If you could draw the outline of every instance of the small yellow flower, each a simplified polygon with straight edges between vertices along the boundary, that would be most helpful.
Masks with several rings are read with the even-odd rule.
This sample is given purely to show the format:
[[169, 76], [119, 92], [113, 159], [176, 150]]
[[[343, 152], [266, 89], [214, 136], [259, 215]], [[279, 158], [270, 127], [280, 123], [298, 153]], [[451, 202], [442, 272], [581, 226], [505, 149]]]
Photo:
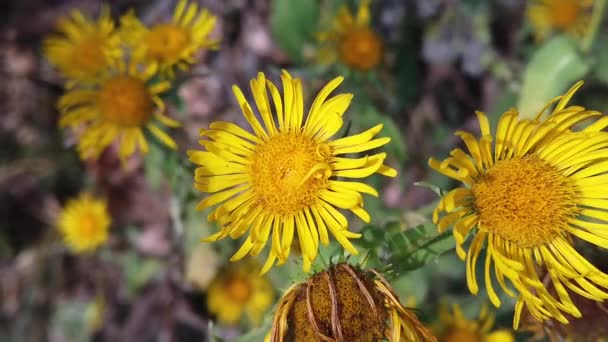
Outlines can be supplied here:
[[180, 0], [175, 10], [172, 21], [155, 25], [149, 28], [142, 24], [132, 12], [124, 16], [121, 21], [124, 38], [132, 47], [137, 58], [141, 58], [147, 63], [157, 63], [161, 74], [173, 78], [175, 66], [184, 71], [191, 65], [195, 63], [194, 56], [197, 51], [202, 48], [217, 48], [218, 42], [214, 40], [210, 40], [209, 36], [215, 25], [216, 17], [204, 9], [200, 12], [196, 3], [190, 3], [186, 0]]
[[593, 7], [593, 0], [534, 0], [528, 7], [527, 14], [532, 25], [534, 27], [537, 39], [541, 40], [546, 38], [553, 30], [558, 30], [579, 37], [585, 36], [591, 17], [591, 11]]
[[[208, 237], [205, 241], [215, 241], [229, 236], [234, 239], [250, 232], [242, 246], [230, 260], [237, 261], [249, 253], [255, 256], [263, 250], [272, 231], [272, 247], [262, 272], [268, 271], [278, 257], [280, 264], [286, 262], [296, 231], [302, 252], [304, 270], [308, 272], [317, 255], [320, 240], [325, 245], [329, 244], [328, 229], [342, 246], [352, 254], [358, 253], [348, 238], [357, 238], [361, 235], [349, 231], [347, 218], [336, 208], [349, 210], [367, 223], [371, 218], [363, 208], [362, 192], [377, 196], [377, 191], [366, 184], [337, 178], [365, 178], [375, 173], [395, 177], [397, 171], [384, 165], [387, 153], [379, 153], [350, 159], [341, 155], [365, 152], [387, 144], [391, 138], [374, 138], [382, 128], [381, 124], [359, 134], [331, 140], [343, 125], [342, 116], [352, 100], [352, 94], [343, 94], [327, 99], [329, 95], [343, 81], [342, 77], [335, 78], [322, 89], [305, 117], [301, 81], [282, 72], [283, 96], [272, 82], [267, 81], [263, 73], [258, 73], [258, 78], [251, 81], [251, 89], [264, 126], [259, 121], [239, 88], [234, 85], [233, 90], [246, 119], [253, 130], [253, 134], [230, 122], [214, 122], [209, 129], [201, 131], [201, 136], [207, 138], [200, 141], [207, 151], [187, 151], [191, 161], [201, 166], [195, 170], [195, 187], [201, 191], [213, 194], [200, 202], [197, 208], [201, 210], [222, 203], [211, 212], [207, 219], [220, 223], [221, 231]], [[277, 120], [272, 116], [270, 99], [274, 105]], [[268, 89], [273, 97], [268, 96]]]
[[485, 305], [482, 308], [478, 319], [474, 320], [470, 320], [465, 317], [457, 304], [453, 305], [452, 310], [450, 310], [447, 304], [443, 303], [440, 308], [438, 326], [433, 330], [439, 342], [514, 342], [515, 340], [513, 333], [507, 330], [497, 330], [492, 332], [495, 318], [494, 314], [490, 313]]
[[418, 320], [415, 314], [401, 305], [397, 296], [388, 282], [375, 270], [363, 270], [344, 263], [330, 266], [330, 268], [311, 277], [305, 282], [298, 283], [289, 288], [276, 306], [272, 327], [266, 338], [266, 342], [301, 341], [382, 341], [387, 340], [391, 342], [409, 341], [416, 342], [437, 341]]
[[267, 310], [271, 307], [274, 297], [274, 289], [268, 278], [259, 274], [260, 268], [253, 262], [245, 263], [231, 264], [219, 272], [216, 277], [210, 284], [207, 291], [207, 299], [209, 311], [217, 316], [218, 321], [225, 324], [235, 324], [239, 322], [244, 312], [255, 325], [259, 324]]
[[143, 133], [144, 126], [162, 142], [169, 147], [175, 149], [176, 145], [173, 139], [156, 124], [153, 119], [169, 127], [179, 127], [179, 123], [167, 117], [163, 113], [165, 108], [159, 94], [169, 89], [172, 85], [166, 81], [160, 81], [153, 84], [148, 84], [155, 74], [157, 67], [149, 66], [143, 68], [133, 61], [128, 67], [121, 63], [113, 66], [97, 81], [86, 86], [72, 89], [59, 99], [58, 106], [61, 116], [59, 123], [61, 127], [81, 127], [83, 131], [79, 138], [78, 148], [82, 159], [96, 158], [110, 145], [116, 141], [120, 144], [119, 156], [124, 160], [136, 152], [137, 146], [142, 153], [148, 152], [148, 145]]
[[89, 82], [97, 80], [98, 76], [114, 61], [119, 60], [122, 56], [121, 42], [110, 15], [108, 7], [103, 7], [101, 14], [97, 22], [88, 19], [81, 12], [76, 10], [72, 11], [70, 17], [64, 17], [59, 20], [57, 28], [60, 34], [55, 34], [45, 39], [43, 43], [43, 49], [46, 56], [52, 64], [56, 66], [66, 77], [73, 81], [84, 81]]
[[[463, 183], [463, 187], [452, 190], [441, 199], [432, 217], [441, 232], [452, 226], [458, 255], [465, 261], [468, 287], [473, 294], [477, 294], [479, 289], [476, 276], [476, 264], [483, 246], [487, 244], [485, 263], [485, 282], [490, 300], [497, 308], [501, 303], [493, 288], [492, 269], [501, 288], [509, 295], [518, 297], [513, 327], [518, 328], [522, 308], [526, 305], [534, 317], [539, 320], [554, 318], [566, 324], [567, 319], [562, 312], [580, 317], [580, 312], [567, 293], [566, 288], [590, 299], [601, 301], [608, 298], [608, 277], [577, 252], [571, 240], [576, 237], [602, 247], [608, 247], [608, 190], [606, 184], [608, 145], [608, 134], [600, 130], [608, 126], [608, 118], [597, 112], [578, 106], [567, 106], [568, 102], [583, 82], [579, 82], [564, 95], [556, 98], [540, 111], [535, 119], [519, 119], [517, 109], [512, 109], [503, 114], [498, 123], [495, 136], [491, 134], [488, 118], [483, 113], [477, 112], [481, 130], [480, 140], [467, 132], [456, 132], [469, 150], [468, 154], [458, 148], [453, 150], [448, 158], [442, 161], [431, 158], [429, 163], [432, 168]], [[556, 107], [547, 119], [540, 118], [547, 108], [557, 102]], [[547, 272], [552, 289], [541, 281], [543, 270]], [[518, 294], [505, 284], [505, 278], [509, 279]], [[468, 236], [472, 236], [472, 242], [463, 249]], [[580, 123], [588, 124], [585, 128], [578, 129]]]
[[342, 6], [338, 11], [331, 30], [319, 33], [319, 39], [322, 44], [319, 54], [320, 62], [324, 64], [332, 64], [337, 59], [352, 69], [360, 71], [367, 71], [376, 67], [382, 62], [383, 54], [383, 42], [380, 36], [373, 29], [370, 24], [370, 4], [371, 0], [361, 0], [356, 17], [355, 18], [346, 5]]
[[69, 200], [59, 216], [57, 222], [57, 226], [61, 234], [66, 245], [73, 251], [77, 253], [93, 251], [102, 244], [106, 242], [108, 238], [108, 232], [111, 222], [107, 209], [107, 203], [103, 200], [95, 198], [87, 193], [83, 193], [78, 198]]

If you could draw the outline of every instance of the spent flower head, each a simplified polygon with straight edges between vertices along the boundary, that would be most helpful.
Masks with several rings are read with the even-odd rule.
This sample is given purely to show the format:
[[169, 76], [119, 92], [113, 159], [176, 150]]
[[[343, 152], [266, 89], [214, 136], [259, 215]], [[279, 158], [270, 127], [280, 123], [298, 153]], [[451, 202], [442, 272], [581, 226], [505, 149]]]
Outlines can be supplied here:
[[328, 269], [311, 276], [308, 280], [291, 286], [285, 293], [276, 307], [272, 327], [266, 338], [266, 342], [301, 341], [378, 341], [387, 340], [391, 342], [409, 341], [416, 342], [437, 341], [419, 321], [414, 313], [402, 306], [389, 283], [376, 270], [363, 270], [345, 263], [330, 266]]

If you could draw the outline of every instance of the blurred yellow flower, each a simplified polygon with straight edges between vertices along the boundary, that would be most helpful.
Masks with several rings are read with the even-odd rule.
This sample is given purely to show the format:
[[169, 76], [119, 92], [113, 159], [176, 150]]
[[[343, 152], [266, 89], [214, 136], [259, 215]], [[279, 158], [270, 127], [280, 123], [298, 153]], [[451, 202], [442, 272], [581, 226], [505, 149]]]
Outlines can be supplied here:
[[[325, 245], [329, 244], [328, 229], [343, 247], [352, 254], [358, 253], [348, 238], [357, 238], [361, 235], [349, 231], [347, 218], [335, 207], [351, 211], [365, 222], [370, 222], [370, 216], [363, 208], [362, 192], [378, 196], [375, 189], [363, 183], [337, 179], [337, 177], [350, 178], [365, 178], [375, 173], [395, 177], [397, 171], [384, 165], [387, 153], [379, 153], [356, 158], [338, 157], [342, 155], [368, 151], [387, 144], [391, 138], [373, 138], [383, 129], [381, 124], [359, 134], [331, 140], [343, 125], [342, 116], [352, 100], [352, 94], [341, 94], [327, 100], [328, 95], [342, 82], [343, 77], [337, 77], [325, 86], [314, 101], [306, 118], [304, 116], [304, 103], [301, 82], [284, 71], [282, 75], [283, 96], [272, 82], [267, 81], [263, 73], [251, 81], [251, 89], [263, 123], [263, 127], [239, 88], [234, 85], [233, 90], [246, 119], [253, 130], [254, 135], [230, 122], [213, 122], [208, 130], [201, 130], [201, 136], [207, 138], [200, 141], [207, 151], [188, 151], [189, 159], [200, 166], [195, 172], [195, 187], [200, 191], [214, 194], [200, 202], [197, 208], [201, 210], [222, 203], [211, 212], [207, 219], [220, 223], [221, 231], [208, 237], [204, 241], [215, 241], [229, 236], [234, 239], [250, 232], [242, 246], [230, 260], [237, 261], [249, 253], [255, 256], [263, 250], [272, 231], [272, 247], [262, 272], [268, 271], [278, 257], [280, 264], [286, 262], [296, 231], [302, 252], [304, 270], [308, 272], [317, 255], [320, 240]], [[270, 99], [274, 105], [277, 120], [273, 118]], [[273, 97], [268, 96], [268, 89]]]
[[371, 0], [361, 0], [355, 17], [347, 6], [343, 5], [338, 11], [334, 20], [332, 29], [319, 33], [318, 35], [321, 45], [318, 58], [322, 64], [331, 64], [338, 60], [354, 70], [367, 71], [376, 67], [382, 62], [383, 54], [383, 42], [381, 38], [373, 29], [370, 24], [370, 4]]
[[274, 314], [272, 327], [266, 338], [266, 342], [301, 341], [383, 341], [398, 342], [402, 341], [425, 342], [437, 341], [421, 323], [413, 312], [403, 307], [389, 283], [376, 270], [365, 270], [343, 263], [332, 266], [304, 281], [291, 286], [285, 293], [277, 305]]
[[69, 200], [59, 215], [57, 222], [58, 229], [61, 234], [66, 245], [73, 251], [77, 253], [93, 251], [107, 241], [111, 220], [107, 210], [107, 204], [103, 199], [94, 198], [90, 193], [82, 193], [79, 197]]
[[487, 306], [483, 305], [478, 319], [472, 320], [467, 319], [463, 314], [459, 306], [454, 304], [451, 311], [447, 303], [442, 303], [439, 314], [439, 321], [433, 331], [437, 337], [439, 342], [515, 342], [515, 337], [511, 331], [503, 329], [492, 332], [495, 319], [494, 314], [489, 312]]
[[536, 34], [537, 39], [541, 40], [546, 38], [553, 30], [558, 30], [572, 35], [578, 37], [582, 37], [586, 33], [591, 17], [591, 13], [593, 6], [593, 0], [534, 0], [528, 5], [527, 14]]
[[122, 52], [120, 39], [110, 15], [108, 7], [104, 6], [100, 16], [96, 22], [86, 18], [79, 10], [72, 10], [70, 17], [64, 17], [59, 20], [57, 27], [59, 34], [54, 34], [44, 40], [43, 45], [44, 52], [49, 61], [54, 65], [68, 78], [72, 81], [85, 81], [89, 82], [97, 80], [100, 74], [107, 68], [109, 64], [121, 58]]
[[174, 68], [177, 67], [182, 70], [187, 70], [190, 65], [195, 63], [194, 56], [197, 51], [202, 48], [217, 48], [218, 41], [210, 40], [209, 36], [215, 25], [216, 17], [204, 9], [200, 12], [196, 3], [190, 3], [186, 0], [180, 0], [175, 10], [172, 21], [155, 25], [149, 29], [139, 21], [133, 12], [130, 12], [121, 19], [121, 31], [124, 38], [133, 49], [134, 55], [147, 63], [157, 63], [161, 74], [170, 77], [174, 77]]
[[[452, 226], [458, 255], [465, 261], [468, 287], [474, 295], [479, 291], [476, 274], [476, 264], [482, 248], [487, 243], [485, 262], [485, 282], [490, 300], [497, 308], [501, 303], [493, 287], [491, 274], [493, 269], [499, 284], [509, 296], [518, 296], [513, 327], [518, 327], [522, 310], [525, 304], [538, 321], [553, 318], [565, 323], [567, 319], [562, 312], [580, 317], [581, 313], [566, 292], [567, 288], [585, 297], [600, 301], [608, 298], [608, 277], [588, 261], [573, 247], [572, 238], [577, 237], [604, 248], [608, 247], [608, 193], [605, 189], [608, 164], [605, 159], [608, 154], [608, 134], [600, 130], [608, 126], [608, 118], [597, 112], [578, 106], [566, 106], [583, 82], [579, 82], [564, 95], [551, 100], [533, 120], [519, 118], [516, 108], [505, 112], [499, 120], [495, 136], [491, 134], [488, 118], [482, 112], [476, 112], [482, 130], [480, 140], [466, 132], [457, 132], [469, 150], [469, 155], [457, 147], [443, 162], [432, 158], [428, 161], [432, 168], [465, 184], [443, 196], [433, 214], [433, 219], [441, 232]], [[556, 107], [547, 118], [540, 119], [546, 109], [557, 101]], [[550, 289], [540, 278], [545, 270], [554, 289]], [[509, 279], [518, 294], [505, 284], [505, 277]], [[463, 249], [468, 236], [472, 236], [472, 242]], [[576, 130], [578, 123], [587, 123], [585, 128]]]
[[171, 148], [176, 149], [176, 142], [156, 124], [153, 119], [169, 127], [179, 127], [179, 123], [167, 117], [163, 113], [165, 108], [159, 94], [169, 89], [172, 85], [166, 81], [158, 81], [152, 84], [148, 84], [156, 73], [156, 67], [152, 66], [142, 67], [134, 61], [128, 67], [121, 62], [108, 69], [100, 79], [85, 86], [72, 89], [60, 98], [58, 105], [61, 116], [59, 123], [61, 127], [79, 127], [83, 129], [79, 139], [78, 148], [82, 159], [96, 158], [110, 145], [115, 141], [119, 143], [119, 155], [123, 161], [136, 152], [137, 146], [142, 153], [148, 152], [148, 145], [143, 133], [144, 126], [164, 144]]
[[208, 308], [211, 313], [216, 315], [219, 322], [226, 324], [237, 324], [245, 313], [254, 325], [258, 325], [266, 312], [271, 306], [273, 302], [275, 293], [274, 288], [268, 278], [259, 274], [260, 269], [256, 263], [249, 262], [234, 264], [229, 264], [225, 269], [221, 270], [211, 282], [207, 290], [207, 298]]

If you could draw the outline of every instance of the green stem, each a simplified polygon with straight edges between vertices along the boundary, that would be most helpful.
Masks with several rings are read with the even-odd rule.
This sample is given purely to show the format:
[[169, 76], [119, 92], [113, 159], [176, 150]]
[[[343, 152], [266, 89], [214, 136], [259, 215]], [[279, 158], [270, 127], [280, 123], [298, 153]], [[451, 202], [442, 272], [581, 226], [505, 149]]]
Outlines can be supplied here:
[[451, 231], [446, 231], [442, 233], [435, 236], [421, 245], [417, 246], [416, 247], [416, 248], [403, 256], [399, 256], [400, 259], [406, 259], [410, 257], [416, 253], [421, 250], [423, 250], [434, 244], [447, 238], [451, 235]]
[[581, 45], [582, 52], [589, 52], [592, 46], [600, 26], [605, 8], [606, 0], [594, 0], [594, 7], [592, 13], [591, 21], [589, 25], [588, 31]]

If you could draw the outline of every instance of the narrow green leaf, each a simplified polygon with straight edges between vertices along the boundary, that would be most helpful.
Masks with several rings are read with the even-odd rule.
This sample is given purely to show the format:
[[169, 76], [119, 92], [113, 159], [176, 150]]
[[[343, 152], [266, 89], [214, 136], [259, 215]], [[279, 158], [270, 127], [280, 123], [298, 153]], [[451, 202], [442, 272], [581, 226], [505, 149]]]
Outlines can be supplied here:
[[420, 182], [415, 182], [414, 185], [417, 186], [427, 188], [432, 191], [440, 197], [441, 197], [447, 193], [447, 191], [441, 188], [440, 187], [429, 182], [423, 181], [418, 181]]

